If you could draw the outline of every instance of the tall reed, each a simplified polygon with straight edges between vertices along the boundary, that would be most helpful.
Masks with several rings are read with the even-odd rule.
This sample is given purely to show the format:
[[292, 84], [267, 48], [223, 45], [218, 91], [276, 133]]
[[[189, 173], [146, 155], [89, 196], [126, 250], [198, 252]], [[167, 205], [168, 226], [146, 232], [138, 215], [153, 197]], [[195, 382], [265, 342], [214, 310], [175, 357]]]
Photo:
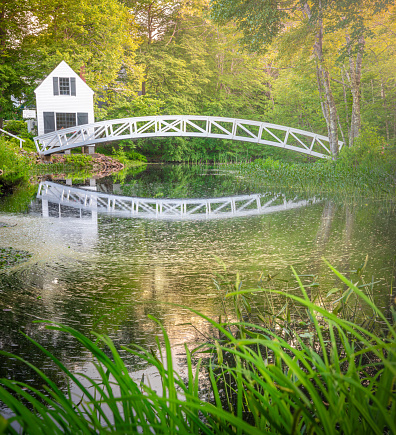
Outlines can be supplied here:
[[[378, 326], [375, 331], [341, 318], [310, 300], [298, 276], [294, 271], [302, 296], [268, 290], [276, 294], [282, 294], [305, 309], [309, 320], [306, 332], [300, 333], [292, 328], [271, 330], [262, 325], [244, 322], [240, 314], [235, 321], [216, 321], [192, 309], [217, 330], [217, 338], [190, 351], [185, 345], [188, 377], [185, 381], [174, 370], [170, 343], [165, 330], [157, 320], [150, 316], [153, 321], [159, 323], [164, 337], [164, 346], [157, 338], [157, 352], [149, 351], [139, 346], [121, 348], [138, 356], [157, 369], [162, 381], [162, 392], [158, 393], [143, 382], [138, 383], [133, 380], [116, 347], [107, 336], [95, 334], [92, 340], [70, 327], [48, 322], [46, 328], [70, 334], [92, 354], [97, 373], [95, 377], [73, 373], [58, 359], [29, 337], [32, 342], [53, 361], [70, 382], [75, 384], [82, 392], [81, 400], [73, 399], [70, 388], [64, 392], [41, 370], [25, 361], [41, 378], [45, 388], [42, 392], [21, 381], [0, 379], [0, 399], [15, 415], [8, 420], [0, 419], [0, 433], [42, 433], [47, 434], [70, 433], [151, 433], [255, 434], [263, 432], [287, 434], [305, 433], [314, 434], [371, 434], [396, 433], [395, 417], [396, 413], [396, 333], [393, 319], [386, 318], [365, 293], [329, 265], [338, 278], [372, 309]], [[211, 399], [205, 401], [200, 394], [199, 374], [207, 371], [212, 393]], [[237, 307], [243, 297], [259, 289], [243, 290], [238, 286], [226, 296], [234, 299]], [[210, 359], [195, 358], [204, 352]], [[3, 356], [21, 359], [17, 356], [1, 352]], [[81, 380], [83, 376], [88, 387]]]

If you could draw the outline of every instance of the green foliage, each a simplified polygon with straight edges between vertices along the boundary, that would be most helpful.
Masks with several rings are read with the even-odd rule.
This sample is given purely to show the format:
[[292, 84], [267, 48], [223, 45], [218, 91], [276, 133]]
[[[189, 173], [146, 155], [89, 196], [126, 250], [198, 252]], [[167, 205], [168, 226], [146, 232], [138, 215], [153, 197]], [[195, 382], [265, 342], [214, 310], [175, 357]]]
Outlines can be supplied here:
[[159, 99], [148, 96], [139, 96], [128, 99], [123, 97], [118, 100], [106, 110], [104, 107], [100, 113], [100, 119], [113, 119], [134, 117], [147, 116], [154, 116], [160, 114], [160, 109], [163, 104], [163, 102]]
[[133, 161], [147, 162], [147, 157], [133, 150], [127, 150], [129, 151], [125, 151], [125, 154], [128, 159], [128, 160]]
[[13, 143], [13, 141], [0, 136], [0, 186], [10, 187], [17, 184], [28, 180], [30, 176], [29, 171], [32, 165], [30, 159], [26, 156], [19, 153], [19, 147]]
[[[112, 100], [115, 93], [121, 90], [127, 95], [131, 94], [140, 75], [140, 69], [134, 63], [134, 54], [137, 44], [137, 30], [132, 15], [123, 3], [117, 0], [100, 0], [94, 4], [75, 0], [57, 1], [39, 0], [13, 0], [2, 3], [0, 17], [0, 26], [2, 30], [0, 37], [1, 57], [0, 66], [0, 116], [9, 119], [14, 118], [16, 110], [11, 97], [20, 98], [22, 102], [33, 103], [35, 99], [33, 91], [38, 81], [43, 79], [60, 61], [65, 60], [77, 73], [81, 72], [89, 84], [96, 92], [95, 97], [102, 101]], [[122, 68], [122, 78], [119, 72]]]
[[[221, 338], [211, 346], [215, 361], [209, 369], [217, 407], [221, 406], [234, 415], [241, 416], [261, 431], [270, 431], [274, 433], [321, 433], [325, 434], [348, 433], [393, 433], [396, 429], [392, 415], [396, 409], [394, 389], [396, 346], [396, 333], [393, 319], [387, 319], [364, 292], [329, 265], [330, 268], [362, 305], [371, 312], [376, 325], [374, 329], [367, 329], [339, 316], [321, 305], [314, 304], [293, 268], [302, 296], [277, 291], [263, 290], [287, 298], [286, 305], [276, 317], [275, 329], [240, 321], [235, 322], [211, 323], [221, 332]], [[234, 288], [226, 297], [234, 299], [236, 308], [240, 313], [249, 311], [249, 305], [241, 301], [257, 289], [241, 290], [237, 281]], [[309, 322], [297, 322], [288, 315], [287, 303], [298, 304], [307, 310]]]
[[297, 7], [290, 1], [286, 2], [287, 6], [282, 8], [275, 7], [271, 1], [259, 2], [261, 3], [252, 2], [241, 4], [241, 2], [233, 0], [211, 0], [211, 14], [214, 20], [221, 24], [225, 24], [231, 21], [236, 23], [237, 28], [244, 34], [241, 38], [241, 43], [253, 51], [262, 50], [264, 46], [268, 46], [284, 27], [284, 21], [289, 15], [289, 11]]
[[46, 164], [35, 165], [31, 170], [31, 173], [36, 176], [49, 175], [62, 175], [61, 178], [71, 179], [76, 182], [78, 180], [84, 180], [92, 176], [94, 162], [91, 155], [84, 154], [68, 154], [64, 155], [65, 161]]
[[[51, 331], [69, 334], [92, 355], [96, 374], [76, 374], [32, 338], [24, 336], [44, 352], [63, 375], [81, 391], [81, 398], [72, 396], [70, 387], [65, 392], [39, 368], [17, 356], [1, 351], [3, 357], [14, 358], [27, 364], [40, 376], [45, 386], [45, 394], [24, 382], [6, 379], [0, 379], [0, 399], [15, 415], [2, 423], [4, 433], [16, 433], [11, 425], [17, 423], [26, 434], [33, 433], [157, 433], [254, 434], [267, 431], [273, 433], [306, 433], [329, 434], [346, 433], [379, 434], [396, 432], [394, 417], [396, 410], [394, 389], [396, 348], [396, 332], [394, 326], [361, 290], [329, 265], [333, 272], [372, 314], [375, 329], [365, 327], [341, 318], [311, 301], [298, 275], [293, 271], [302, 295], [260, 289], [242, 290], [239, 281], [225, 297], [234, 299], [237, 321], [225, 319], [217, 322], [194, 310], [192, 312], [211, 325], [218, 337], [192, 351], [185, 346], [187, 365], [187, 380], [183, 380], [174, 368], [170, 342], [164, 327], [149, 314], [149, 318], [159, 325], [164, 341], [164, 347], [157, 338], [157, 350], [147, 350], [141, 346], [121, 347], [123, 353], [128, 352], [156, 368], [162, 382], [162, 392], [156, 392], [142, 380], [140, 384], [132, 379], [119, 351], [109, 337], [93, 332], [91, 339], [72, 328], [51, 322], [44, 322]], [[305, 309], [308, 317], [308, 322], [296, 322], [286, 315], [284, 322], [279, 315], [276, 329], [257, 323], [253, 324], [242, 321], [242, 312], [251, 309], [247, 299], [251, 293], [261, 291], [278, 294]], [[210, 354], [207, 373], [213, 395], [213, 405], [199, 396], [199, 380], [203, 370], [203, 359], [194, 362], [193, 356], [203, 351]]]
[[27, 125], [24, 121], [18, 120], [9, 120], [4, 126], [4, 130], [5, 130], [19, 137], [24, 138], [32, 138], [32, 135], [29, 134], [27, 130]]
[[32, 19], [32, 16], [37, 16], [39, 9], [37, 0], [10, 0], [1, 4], [0, 9], [0, 121], [0, 128], [3, 119], [11, 119], [17, 116], [13, 98], [21, 98], [33, 83], [36, 77], [35, 68], [30, 64], [36, 60], [29, 51], [27, 41], [30, 35], [35, 33], [41, 25], [37, 20]]
[[[251, 164], [243, 164], [238, 167], [242, 175], [248, 179], [256, 182], [258, 186], [290, 188], [307, 193], [333, 193], [339, 195], [384, 195], [395, 198], [396, 193], [395, 172], [396, 168], [394, 156], [389, 161], [382, 147], [378, 147], [378, 140], [366, 142], [362, 140], [362, 152], [359, 145], [356, 154], [353, 147], [351, 152], [346, 151], [345, 156], [336, 161], [319, 161], [312, 163], [288, 163], [274, 160], [270, 157], [266, 159], [259, 159]], [[377, 150], [378, 157], [370, 160], [373, 150]], [[358, 155], [360, 160], [356, 160]]]
[[164, 33], [162, 38], [155, 40], [138, 55], [138, 60], [146, 65], [146, 74], [145, 87], [148, 95], [162, 100], [161, 110], [162, 114], [196, 114], [226, 116], [236, 116], [243, 115], [254, 119], [262, 113], [266, 106], [268, 98], [265, 93], [267, 89], [268, 74], [263, 68], [263, 59], [256, 55], [249, 55], [239, 50], [236, 44], [236, 36], [233, 28], [220, 29], [204, 17], [205, 10], [195, 11], [191, 15], [181, 14], [176, 21], [176, 28], [173, 24]]
[[374, 129], [365, 129], [355, 141], [353, 147], [344, 147], [340, 153], [337, 164], [339, 166], [367, 168], [368, 169], [378, 167], [378, 166], [385, 167], [390, 171], [396, 172], [396, 153], [394, 148], [387, 144], [385, 139], [379, 135]]
[[[116, 0], [98, 0], [95, 4], [76, 0], [58, 0], [44, 3], [42, 18], [43, 29], [31, 41], [31, 49], [37, 53], [43, 73], [48, 74], [60, 61], [64, 60], [78, 73], [82, 73], [87, 83], [95, 92], [95, 99], [102, 101], [112, 101], [115, 92], [122, 90], [127, 96], [131, 92], [129, 85], [133, 86], [134, 81], [139, 72], [133, 61], [137, 40], [136, 27], [132, 16], [123, 3]], [[122, 80], [119, 73], [123, 69]]]
[[[23, 149], [29, 151], [36, 152], [36, 147], [33, 140], [33, 135], [27, 131], [27, 126], [26, 122], [19, 120], [10, 120], [5, 124], [3, 129], [16, 136], [20, 138], [24, 139], [23, 146], [22, 144]], [[18, 142], [15, 138], [14, 142], [19, 144], [19, 140]]]
[[66, 164], [70, 164], [78, 168], [92, 168], [93, 164], [93, 161], [92, 156], [85, 154], [65, 154], [64, 156]]
[[[390, 2], [314, 1], [304, 3], [287, 0], [277, 9], [271, 1], [241, 3], [235, 0], [213, 0], [210, 5], [205, 1], [183, 2], [179, 0], [156, 1], [100, 0], [94, 4], [75, 0], [10, 0], [3, 5], [0, 18], [1, 35], [0, 88], [0, 116], [10, 119], [20, 116], [20, 108], [16, 109], [11, 100], [12, 95], [28, 105], [34, 102], [33, 88], [62, 60], [66, 60], [77, 73], [81, 73], [95, 92], [96, 103], [107, 103], [96, 109], [97, 120], [163, 114], [196, 114], [255, 119], [326, 134], [327, 126], [323, 116], [323, 89], [318, 88], [316, 64], [312, 52], [317, 34], [317, 26], [321, 20], [325, 31], [323, 52], [337, 109], [340, 140], [348, 142], [352, 103], [350, 61], [354, 62], [360, 36], [364, 36], [366, 49], [362, 70], [361, 114], [364, 125], [377, 128], [389, 144], [395, 141], [395, 122], [394, 111], [396, 96], [394, 82], [395, 60], [395, 9], [386, 10]], [[153, 149], [151, 157], [175, 161], [237, 161], [269, 156], [265, 151], [249, 145], [242, 149], [238, 144], [184, 138], [165, 141], [163, 146], [149, 139], [139, 144], [139, 149], [148, 154]], [[24, 145], [29, 150], [36, 150], [30, 141]], [[263, 48], [267, 51], [266, 55], [258, 53]], [[248, 46], [251, 52], [242, 50]]]
[[28, 181], [24, 181], [16, 187], [12, 189], [12, 194], [2, 195], [0, 205], [1, 212], [6, 213], [25, 213], [32, 201], [36, 197], [37, 193], [37, 185]]
[[122, 142], [129, 142], [127, 141], [121, 141], [119, 145], [117, 147], [113, 147], [112, 152], [112, 156], [116, 159], [118, 160], [125, 165], [133, 161], [143, 162], [147, 162], [147, 158], [143, 155], [133, 150], [124, 150], [124, 146]]

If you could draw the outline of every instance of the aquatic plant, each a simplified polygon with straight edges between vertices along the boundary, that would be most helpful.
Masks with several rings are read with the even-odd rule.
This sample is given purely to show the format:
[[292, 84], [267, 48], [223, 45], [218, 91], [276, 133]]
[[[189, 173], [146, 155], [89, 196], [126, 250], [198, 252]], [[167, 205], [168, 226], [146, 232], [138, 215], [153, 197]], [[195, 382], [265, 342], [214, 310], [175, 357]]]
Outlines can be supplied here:
[[355, 164], [355, 154], [350, 157], [341, 158], [337, 161], [319, 161], [312, 163], [287, 163], [269, 158], [264, 160], [259, 159], [251, 163], [242, 164], [235, 167], [247, 180], [256, 182], [256, 187], [273, 187], [291, 189], [301, 192], [311, 193], [331, 193], [349, 195], [353, 194], [392, 197], [396, 197], [396, 160], [392, 156], [388, 159], [378, 158], [366, 158], [359, 164]]
[[[156, 392], [143, 381], [135, 382], [129, 373], [118, 350], [107, 336], [94, 333], [92, 340], [71, 327], [45, 321], [48, 329], [73, 335], [92, 355], [97, 372], [96, 377], [73, 373], [63, 363], [31, 338], [26, 337], [46, 354], [65, 376], [81, 390], [81, 399], [72, 398], [70, 387], [65, 393], [40, 369], [25, 361], [43, 380], [45, 391], [39, 391], [23, 381], [0, 379], [0, 400], [15, 414], [10, 419], [0, 418], [0, 433], [18, 433], [18, 427], [25, 433], [156, 433], [255, 434], [259, 431], [286, 434], [304, 433], [327, 434], [346, 433], [373, 434], [396, 433], [395, 415], [396, 411], [396, 333], [393, 321], [386, 317], [363, 291], [329, 265], [341, 282], [370, 308], [376, 321], [374, 330], [341, 318], [336, 314], [311, 301], [298, 275], [294, 272], [302, 296], [273, 290], [269, 291], [286, 297], [306, 310], [308, 318], [304, 332], [293, 328], [288, 318], [282, 327], [269, 328], [265, 325], [244, 322], [240, 304], [249, 307], [243, 299], [253, 292], [266, 291], [261, 289], [243, 290], [239, 284], [226, 297], [233, 298], [237, 313], [237, 321], [215, 321], [191, 309], [212, 325], [217, 337], [191, 351], [185, 345], [188, 376], [184, 381], [174, 370], [170, 343], [165, 330], [154, 317], [149, 317], [159, 324], [164, 338], [164, 346], [157, 340], [157, 352], [147, 350], [140, 346], [122, 347], [123, 351], [138, 356], [158, 370], [162, 383], [162, 392]], [[206, 401], [200, 394], [199, 374], [207, 370], [212, 396]], [[4, 356], [23, 361], [20, 357], [0, 352]], [[202, 352], [210, 358], [194, 360]]]
[[[32, 254], [26, 251], [22, 250], [13, 249], [12, 247], [0, 247], [0, 270], [5, 268], [14, 266], [15, 265], [28, 260], [32, 255]], [[4, 226], [0, 221], [0, 227]]]

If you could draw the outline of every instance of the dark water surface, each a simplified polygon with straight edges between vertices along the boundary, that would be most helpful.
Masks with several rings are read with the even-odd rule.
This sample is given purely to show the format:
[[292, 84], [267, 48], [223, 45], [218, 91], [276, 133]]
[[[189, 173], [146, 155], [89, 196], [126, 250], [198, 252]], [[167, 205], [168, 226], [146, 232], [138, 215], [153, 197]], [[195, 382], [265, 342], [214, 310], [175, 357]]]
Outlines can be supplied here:
[[[162, 321], [175, 347], [184, 343], [195, 343], [208, 333], [208, 327], [201, 318], [184, 307], [191, 307], [217, 319], [222, 312], [223, 291], [219, 291], [214, 284], [215, 273], [225, 273], [218, 260], [224, 263], [231, 278], [238, 272], [243, 281], [243, 288], [250, 288], [270, 275], [283, 280], [277, 283], [291, 289], [295, 286], [289, 266], [294, 266], [298, 273], [317, 275], [315, 291], [324, 296], [340, 283], [328, 270], [322, 260], [323, 256], [343, 273], [362, 266], [368, 254], [365, 282], [379, 281], [369, 290], [377, 303], [386, 310], [389, 306], [396, 249], [396, 221], [395, 204], [378, 200], [351, 200], [339, 201], [323, 198], [311, 198], [308, 205], [255, 216], [193, 221], [179, 219], [166, 221], [124, 218], [49, 204], [47, 217], [43, 216], [43, 208], [35, 187], [31, 192], [0, 201], [0, 222], [9, 225], [0, 227], [0, 246], [29, 251], [33, 256], [25, 263], [0, 271], [0, 349], [16, 353], [57, 376], [50, 363], [19, 331], [25, 332], [61, 358], [69, 368], [90, 372], [90, 358], [79, 345], [68, 337], [48, 330], [34, 320], [45, 319], [70, 325], [87, 334], [93, 330], [107, 334], [119, 344], [139, 343], [145, 346], [154, 346], [154, 336], [161, 331], [146, 315], [151, 314]], [[180, 166], [156, 166], [134, 176], [123, 175], [81, 183], [98, 191], [125, 195], [158, 198], [197, 198], [258, 193], [242, 179], [219, 170]], [[1, 357], [0, 377], [33, 380], [33, 374], [18, 362]], [[254, 303], [262, 310], [268, 310], [268, 296], [257, 295]], [[127, 364], [139, 374], [144, 367], [131, 356], [127, 356]]]

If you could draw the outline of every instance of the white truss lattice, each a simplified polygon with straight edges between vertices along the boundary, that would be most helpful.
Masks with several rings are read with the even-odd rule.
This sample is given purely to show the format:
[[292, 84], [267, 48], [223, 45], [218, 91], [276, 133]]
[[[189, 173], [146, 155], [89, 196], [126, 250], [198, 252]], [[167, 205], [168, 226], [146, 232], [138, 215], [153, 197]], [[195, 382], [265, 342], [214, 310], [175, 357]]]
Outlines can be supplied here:
[[[65, 151], [75, 147], [94, 145], [98, 143], [124, 139], [134, 139], [150, 137], [185, 136], [194, 137], [205, 137], [249, 142], [283, 148], [321, 158], [329, 158], [331, 155], [328, 138], [314, 133], [289, 127], [263, 122], [239, 119], [218, 117], [178, 115], [172, 116], [153, 116], [118, 119], [98, 122], [91, 124], [77, 126], [48, 133], [34, 138], [38, 153], [44, 155]], [[343, 142], [339, 142], [339, 150], [343, 146]]]
[[51, 182], [41, 182], [36, 197], [49, 202], [84, 210], [110, 214], [122, 217], [130, 217], [151, 219], [186, 220], [221, 218], [262, 214], [302, 207], [314, 203], [317, 199], [304, 200], [296, 198], [288, 199], [281, 193], [270, 193], [217, 198], [191, 199], [156, 199], [119, 196], [67, 186]]

